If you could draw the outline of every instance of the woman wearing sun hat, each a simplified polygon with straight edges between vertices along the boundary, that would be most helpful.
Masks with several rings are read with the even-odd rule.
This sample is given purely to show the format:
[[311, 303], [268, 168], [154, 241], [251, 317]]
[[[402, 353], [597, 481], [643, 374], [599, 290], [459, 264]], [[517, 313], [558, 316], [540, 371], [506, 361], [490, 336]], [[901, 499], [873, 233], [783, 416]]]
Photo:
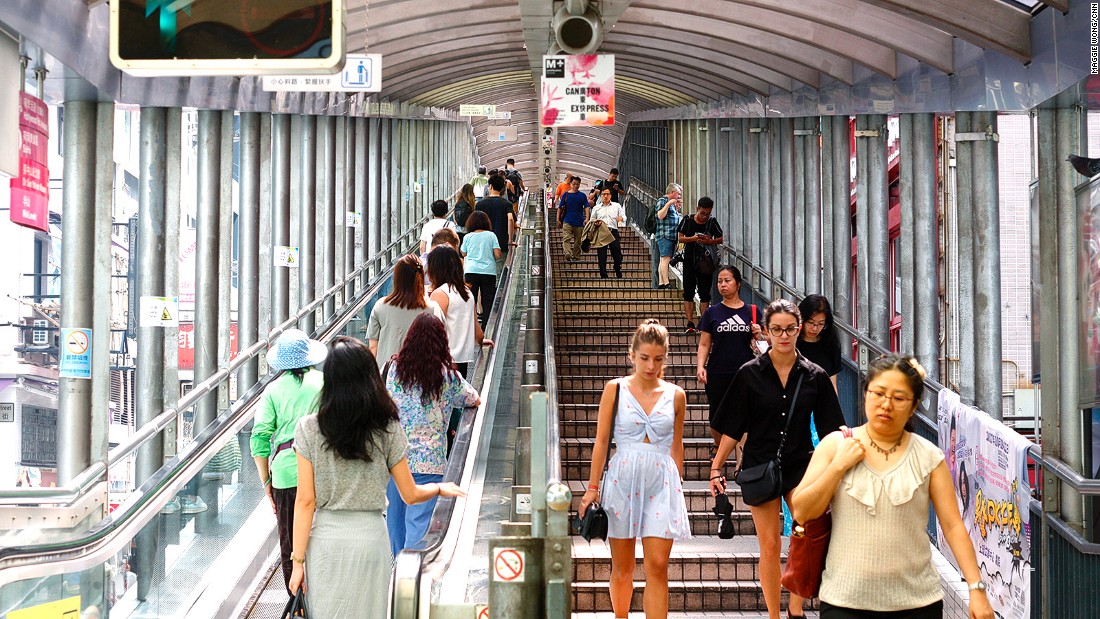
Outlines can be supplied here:
[[305, 332], [297, 329], [289, 329], [282, 333], [266, 355], [271, 370], [284, 372], [265, 389], [251, 435], [251, 449], [259, 474], [277, 518], [284, 584], [289, 585], [292, 569], [291, 557], [294, 507], [298, 482], [297, 463], [293, 448], [295, 428], [299, 419], [317, 412], [318, 398], [323, 382], [323, 373], [313, 369], [327, 356], [327, 347], [320, 342], [309, 338]]

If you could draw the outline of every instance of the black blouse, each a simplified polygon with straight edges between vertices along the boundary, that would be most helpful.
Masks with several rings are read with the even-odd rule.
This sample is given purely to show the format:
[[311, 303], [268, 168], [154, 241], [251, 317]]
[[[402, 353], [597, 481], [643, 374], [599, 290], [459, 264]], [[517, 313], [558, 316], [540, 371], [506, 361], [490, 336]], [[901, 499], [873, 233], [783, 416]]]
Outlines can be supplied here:
[[726, 435], [739, 440], [744, 433], [748, 433], [743, 454], [743, 468], [763, 463], [774, 458], [778, 449], [781, 436], [799, 375], [803, 376], [782, 457], [783, 465], [800, 465], [808, 463], [813, 451], [810, 429], [810, 417], [812, 412], [820, 438], [839, 429], [844, 421], [838, 398], [828, 375], [818, 366], [800, 354], [788, 377], [787, 384], [784, 388], [768, 354], [764, 354], [742, 366], [735, 376], [711, 423], [712, 428]]

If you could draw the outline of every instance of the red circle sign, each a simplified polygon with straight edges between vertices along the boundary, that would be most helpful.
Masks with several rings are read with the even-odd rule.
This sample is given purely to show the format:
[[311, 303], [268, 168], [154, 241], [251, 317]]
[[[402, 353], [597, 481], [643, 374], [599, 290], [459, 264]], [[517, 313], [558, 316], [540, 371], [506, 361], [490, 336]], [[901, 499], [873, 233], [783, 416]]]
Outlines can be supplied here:
[[521, 577], [524, 571], [524, 567], [523, 556], [515, 550], [511, 549], [505, 549], [498, 552], [494, 567], [496, 572], [497, 578], [503, 581], [513, 581]]

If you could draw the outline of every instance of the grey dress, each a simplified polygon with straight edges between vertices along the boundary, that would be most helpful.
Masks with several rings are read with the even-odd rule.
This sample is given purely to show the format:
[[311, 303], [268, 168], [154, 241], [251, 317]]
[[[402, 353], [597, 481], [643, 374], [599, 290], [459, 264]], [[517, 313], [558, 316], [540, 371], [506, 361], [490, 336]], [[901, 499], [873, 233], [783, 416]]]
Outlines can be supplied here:
[[386, 433], [371, 452], [372, 462], [346, 460], [327, 447], [319, 429], [317, 416], [310, 416], [299, 421], [295, 434], [296, 450], [313, 465], [316, 505], [313, 526], [305, 558], [307, 616], [316, 618], [383, 619], [387, 616], [388, 592], [392, 557], [383, 515], [386, 486], [391, 476], [389, 469], [406, 457], [407, 440], [398, 422], [391, 423]]

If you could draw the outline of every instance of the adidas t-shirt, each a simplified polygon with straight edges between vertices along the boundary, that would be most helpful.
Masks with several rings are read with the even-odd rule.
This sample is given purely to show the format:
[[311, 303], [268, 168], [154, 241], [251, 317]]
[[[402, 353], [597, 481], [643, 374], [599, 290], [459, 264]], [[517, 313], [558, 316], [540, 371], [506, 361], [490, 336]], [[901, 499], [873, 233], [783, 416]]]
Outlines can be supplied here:
[[[707, 373], [726, 374], [735, 374], [744, 363], [753, 359], [754, 355], [751, 349], [752, 337], [751, 327], [752, 313], [751, 305], [746, 303], [740, 309], [732, 309], [721, 302], [708, 307], [700, 321], [700, 331], [709, 333], [711, 337], [711, 350], [706, 365]], [[762, 320], [763, 312], [757, 309], [757, 321]]]

